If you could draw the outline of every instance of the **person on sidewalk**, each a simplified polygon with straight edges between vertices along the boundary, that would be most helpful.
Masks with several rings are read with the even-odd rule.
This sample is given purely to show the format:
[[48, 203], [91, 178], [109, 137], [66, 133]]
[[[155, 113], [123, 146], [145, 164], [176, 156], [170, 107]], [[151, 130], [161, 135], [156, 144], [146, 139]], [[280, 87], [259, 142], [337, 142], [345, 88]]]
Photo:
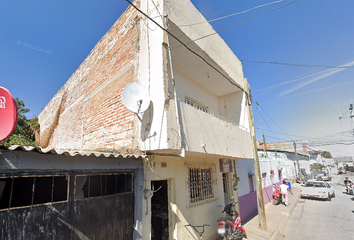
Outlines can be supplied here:
[[285, 180], [283, 180], [283, 184], [280, 185], [281, 194], [282, 194], [284, 200], [285, 206], [288, 206], [288, 192], [289, 192], [293, 195], [292, 191], [290, 190], [288, 185], [287, 184]]

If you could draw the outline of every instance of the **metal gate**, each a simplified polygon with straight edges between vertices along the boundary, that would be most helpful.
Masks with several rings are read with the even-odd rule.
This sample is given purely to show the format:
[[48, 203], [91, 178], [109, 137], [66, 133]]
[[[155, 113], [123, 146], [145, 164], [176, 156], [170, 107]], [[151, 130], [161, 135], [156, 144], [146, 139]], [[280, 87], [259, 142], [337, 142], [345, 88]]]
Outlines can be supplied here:
[[36, 175], [6, 176], [0, 177], [0, 240], [36, 240], [40, 239], [87, 240], [133, 239], [134, 211], [133, 173], [116, 173], [102, 174], [97, 173], [89, 175], [68, 174], [64, 175]]

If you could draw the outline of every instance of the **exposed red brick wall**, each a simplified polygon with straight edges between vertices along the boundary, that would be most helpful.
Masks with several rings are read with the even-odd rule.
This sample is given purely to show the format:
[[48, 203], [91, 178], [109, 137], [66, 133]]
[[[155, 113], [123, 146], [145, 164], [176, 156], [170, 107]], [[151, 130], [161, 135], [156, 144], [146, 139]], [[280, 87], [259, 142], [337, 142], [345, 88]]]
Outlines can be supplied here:
[[53, 98], [39, 116], [39, 121], [41, 125], [41, 146], [50, 148], [86, 150], [130, 152], [137, 148], [134, 138], [134, 115], [124, 107], [121, 97], [123, 88], [129, 83], [136, 81], [138, 63], [139, 43], [139, 18], [135, 8], [129, 7], [93, 49], [89, 55], [66, 83]]

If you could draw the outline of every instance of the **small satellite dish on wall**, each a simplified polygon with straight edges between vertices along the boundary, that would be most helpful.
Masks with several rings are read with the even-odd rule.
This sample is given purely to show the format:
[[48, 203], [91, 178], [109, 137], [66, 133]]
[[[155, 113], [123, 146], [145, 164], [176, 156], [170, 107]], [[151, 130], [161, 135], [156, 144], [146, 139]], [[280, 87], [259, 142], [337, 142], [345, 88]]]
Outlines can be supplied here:
[[16, 127], [18, 114], [16, 101], [14, 99], [10, 92], [5, 88], [4, 87], [0, 87], [0, 141], [2, 141], [9, 137], [12, 133]]
[[137, 83], [133, 82], [125, 86], [125, 87], [122, 94], [123, 103], [127, 109], [128, 109], [132, 112], [137, 113], [142, 113], [147, 110], [150, 104], [150, 98], [147, 90], [141, 85]]

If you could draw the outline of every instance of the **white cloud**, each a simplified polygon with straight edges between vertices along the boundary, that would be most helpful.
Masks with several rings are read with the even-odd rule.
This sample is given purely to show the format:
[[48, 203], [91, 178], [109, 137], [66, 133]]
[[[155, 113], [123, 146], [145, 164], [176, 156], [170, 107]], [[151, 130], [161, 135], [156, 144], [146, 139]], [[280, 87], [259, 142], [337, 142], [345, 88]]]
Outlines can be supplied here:
[[[280, 94], [279, 96], [284, 96], [292, 92], [300, 89], [312, 83], [323, 79], [327, 77], [342, 71], [346, 69], [347, 68], [340, 68], [336, 69], [327, 70], [319, 72], [320, 73], [324, 73], [324, 74], [320, 76], [309, 80], [291, 89]], [[354, 65], [354, 61], [353, 61], [346, 64], [339, 66], [342, 67], [350, 67]], [[315, 74], [310, 75], [311, 76]]]

